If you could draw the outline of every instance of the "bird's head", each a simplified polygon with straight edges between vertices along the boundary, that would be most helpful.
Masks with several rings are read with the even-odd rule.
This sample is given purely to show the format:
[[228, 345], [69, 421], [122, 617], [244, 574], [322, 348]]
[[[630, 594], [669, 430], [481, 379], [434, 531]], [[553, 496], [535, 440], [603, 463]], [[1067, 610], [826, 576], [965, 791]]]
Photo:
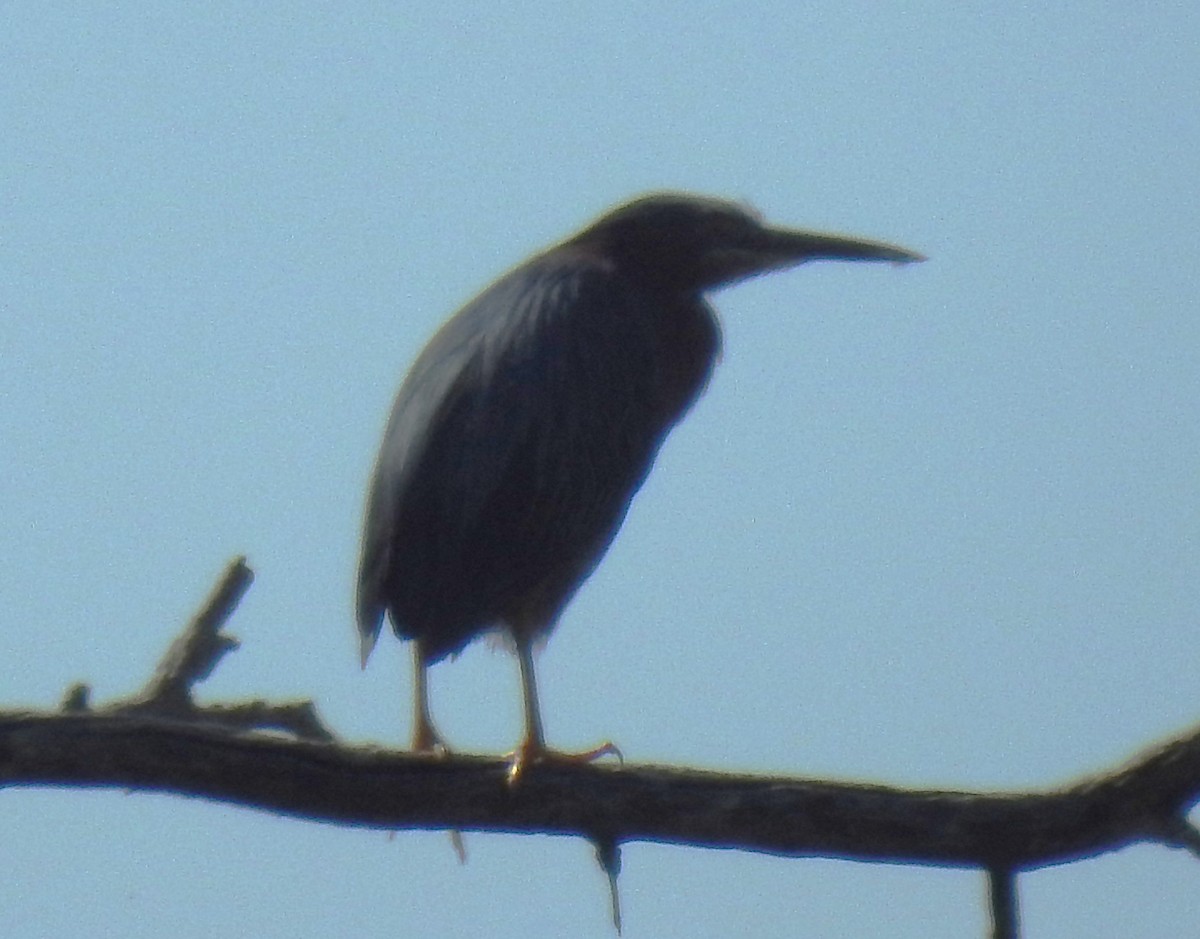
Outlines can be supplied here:
[[923, 260], [922, 255], [894, 245], [830, 233], [767, 226], [758, 214], [737, 202], [670, 192], [647, 195], [624, 204], [606, 214], [571, 239], [569, 243], [602, 254], [647, 285], [672, 292], [692, 293], [718, 287], [758, 274], [817, 259], [868, 260], [901, 263]]

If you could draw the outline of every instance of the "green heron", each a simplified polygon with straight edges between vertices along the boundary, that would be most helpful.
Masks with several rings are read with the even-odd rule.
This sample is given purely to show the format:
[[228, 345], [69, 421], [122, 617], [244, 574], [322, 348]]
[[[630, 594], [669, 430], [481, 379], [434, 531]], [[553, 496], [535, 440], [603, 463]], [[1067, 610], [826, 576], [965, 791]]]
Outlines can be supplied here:
[[503, 276], [447, 320], [421, 353], [401, 386], [387, 425], [368, 495], [357, 591], [357, 618], [364, 666], [387, 615], [397, 636], [413, 641], [415, 676], [414, 750], [444, 747], [432, 721], [427, 698], [427, 668], [496, 626], [510, 636], [519, 661], [524, 703], [524, 737], [513, 758], [512, 779], [530, 763], [547, 756], [534, 674], [533, 644], [551, 631], [564, 608], [604, 555], [668, 433], [703, 391], [718, 355], [721, 332], [705, 293], [760, 273], [819, 259], [912, 262], [922, 256], [894, 245], [833, 234], [773, 227], [739, 204], [685, 194], [661, 192], [627, 202]]

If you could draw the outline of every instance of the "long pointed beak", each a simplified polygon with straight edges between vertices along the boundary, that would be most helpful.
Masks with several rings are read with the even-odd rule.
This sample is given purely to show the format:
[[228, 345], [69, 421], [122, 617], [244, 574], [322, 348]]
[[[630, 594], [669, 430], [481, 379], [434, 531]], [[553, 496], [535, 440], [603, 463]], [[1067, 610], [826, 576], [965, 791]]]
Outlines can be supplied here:
[[813, 260], [880, 261], [902, 264], [925, 261], [925, 256], [909, 249], [889, 243], [839, 234], [808, 230], [763, 227], [752, 233], [740, 245], [720, 247], [705, 259], [705, 282], [711, 287], [718, 287], [765, 272], [783, 269]]
[[781, 264], [800, 263], [810, 260], [886, 261], [899, 264], [925, 261], [924, 255], [894, 244], [839, 234], [807, 230], [763, 228], [760, 244], [748, 246], [752, 250]]

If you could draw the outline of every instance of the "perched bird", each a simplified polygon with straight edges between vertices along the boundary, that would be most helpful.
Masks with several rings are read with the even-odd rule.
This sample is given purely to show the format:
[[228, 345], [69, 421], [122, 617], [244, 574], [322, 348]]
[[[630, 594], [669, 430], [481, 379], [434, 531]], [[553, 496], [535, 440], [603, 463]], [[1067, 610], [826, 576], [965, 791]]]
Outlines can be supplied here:
[[[561, 612], [611, 544], [665, 437], [703, 391], [719, 353], [720, 327], [703, 294], [748, 277], [818, 259], [912, 262], [923, 258], [902, 247], [840, 235], [772, 227], [740, 204], [681, 193], [659, 193], [627, 202], [501, 277], [450, 318], [422, 351], [400, 388], [386, 428], [368, 493], [356, 601], [363, 665], [376, 643], [386, 615], [398, 637], [412, 640], [415, 666], [414, 750], [444, 747], [430, 717], [426, 668], [497, 626], [511, 637], [520, 665], [524, 704], [524, 738], [513, 756], [512, 779], [532, 762], [547, 757], [534, 674], [533, 644], [552, 630]], [[612, 751], [607, 745], [577, 759]]]

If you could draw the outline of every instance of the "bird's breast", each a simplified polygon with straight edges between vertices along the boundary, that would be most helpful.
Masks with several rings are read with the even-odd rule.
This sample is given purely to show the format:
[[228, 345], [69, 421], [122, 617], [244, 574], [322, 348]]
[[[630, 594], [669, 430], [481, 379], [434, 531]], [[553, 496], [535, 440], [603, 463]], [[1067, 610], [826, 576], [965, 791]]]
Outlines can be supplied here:
[[680, 420], [706, 387], [720, 352], [720, 332], [714, 313], [703, 300], [695, 299], [663, 307], [655, 320], [656, 370], [658, 374], [658, 407], [668, 427]]

